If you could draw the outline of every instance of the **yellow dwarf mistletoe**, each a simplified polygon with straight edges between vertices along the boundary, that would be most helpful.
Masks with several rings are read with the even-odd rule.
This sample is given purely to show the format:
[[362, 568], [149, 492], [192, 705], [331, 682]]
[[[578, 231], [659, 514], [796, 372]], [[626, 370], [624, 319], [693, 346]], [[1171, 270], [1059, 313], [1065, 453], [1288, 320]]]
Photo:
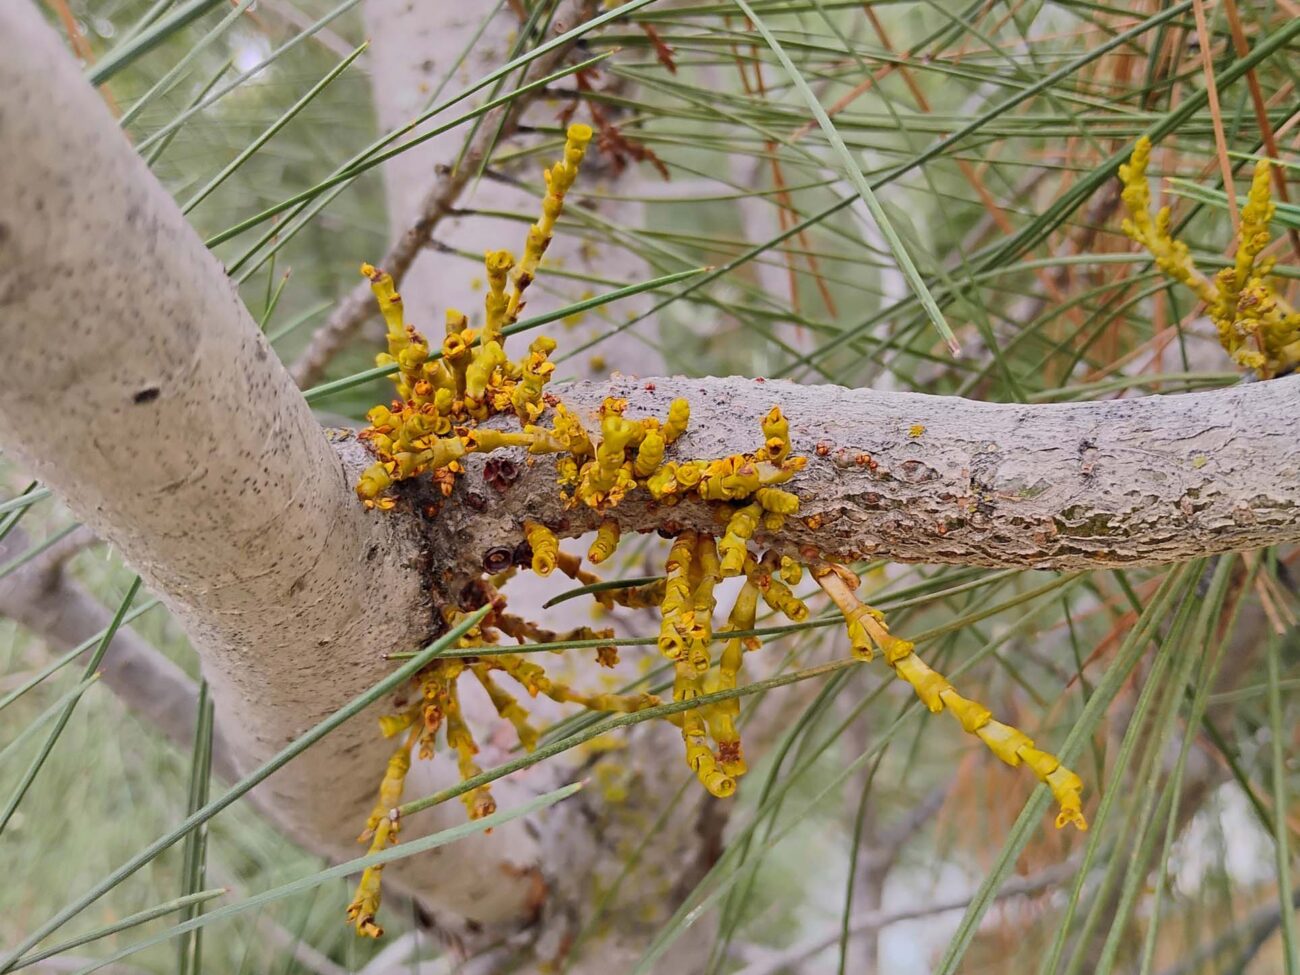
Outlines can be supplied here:
[[1276, 259], [1266, 253], [1271, 241], [1269, 226], [1275, 211], [1270, 189], [1271, 163], [1262, 159], [1256, 164], [1247, 200], [1240, 213], [1240, 230], [1233, 262], [1209, 279], [1198, 270], [1185, 243], [1172, 235], [1170, 207], [1162, 207], [1152, 219], [1147, 173], [1152, 147], [1148, 137], [1139, 138], [1128, 164], [1120, 166], [1119, 175], [1124, 187], [1122, 197], [1128, 216], [1123, 223], [1124, 233], [1149, 251], [1162, 272], [1188, 287], [1204, 305], [1225, 350], [1239, 366], [1256, 371], [1261, 378], [1271, 378], [1300, 364], [1300, 314], [1277, 293], [1270, 279]]
[[[502, 249], [485, 254], [487, 288], [481, 332], [458, 310], [447, 311], [445, 336], [438, 350], [407, 322], [391, 276], [363, 265], [388, 327], [388, 347], [376, 362], [396, 365], [396, 399], [367, 413], [370, 425], [362, 434], [377, 459], [355, 486], [367, 508], [391, 509], [394, 483], [426, 475], [449, 497], [466, 454], [515, 448], [555, 458], [556, 494], [570, 507], [582, 505], [604, 514], [587, 556], [592, 565], [611, 559], [621, 539], [615, 508], [636, 491], [667, 509], [688, 498], [715, 509], [717, 534], [682, 529], [674, 538], [661, 580], [636, 587], [598, 591], [598, 602], [659, 609], [658, 651], [673, 665], [673, 701], [684, 702], [737, 688], [745, 654], [762, 647], [753, 630], [760, 604], [798, 623], [809, 617], [809, 606], [793, 592], [807, 568], [844, 616], [854, 654], [868, 660], [875, 646], [932, 711], [947, 709], [1009, 765], [1025, 764], [1052, 789], [1062, 809], [1058, 824], [1087, 828], [1080, 809], [1081, 780], [1020, 732], [993, 720], [988, 710], [962, 697], [913, 653], [911, 643], [891, 636], [881, 614], [856, 600], [857, 577], [839, 564], [803, 561], [757, 544], [762, 533], [775, 534], [799, 508], [799, 498], [787, 486], [807, 462], [792, 451], [789, 423], [777, 405], [758, 421], [761, 434], [752, 450], [710, 459], [675, 457], [675, 446], [690, 424], [690, 405], [675, 399], [663, 417], [630, 417], [626, 400], [607, 397], [590, 424], [544, 390], [551, 377], [553, 340], [536, 338], [518, 360], [504, 352], [505, 330], [516, 321], [592, 135], [588, 126], [572, 125], [562, 160], [547, 170], [541, 218], [529, 230], [522, 260]], [[540, 736], [527, 711], [502, 679], [534, 696], [602, 712], [635, 712], [661, 703], [651, 694], [585, 694], [553, 679], [524, 653], [472, 653], [507, 636], [519, 643], [611, 638], [613, 633], [582, 627], [565, 634], [552, 633], [508, 612], [500, 588], [515, 570], [513, 558], [476, 582], [478, 605], [492, 608], [459, 642], [464, 655], [436, 660], [420, 673], [401, 710], [380, 722], [384, 736], [402, 739], [383, 776], [378, 798], [360, 839], [375, 851], [396, 840], [400, 824], [395, 816], [413, 751], [430, 758], [441, 734], [465, 781], [479, 775], [476, 740], [462, 713], [458, 688], [462, 677], [478, 683], [525, 749], [533, 750]], [[732, 795], [747, 768], [737, 724], [739, 701], [735, 697], [680, 711], [667, 718], [682, 732], [686, 763], [707, 791], [720, 798]], [[530, 553], [522, 562], [543, 577], [557, 570], [585, 585], [599, 581], [576, 557], [561, 550], [554, 530], [528, 518], [520, 525]], [[360, 935], [378, 936], [379, 873], [378, 869], [364, 873], [348, 915]], [[471, 819], [488, 815], [496, 808], [487, 784], [461, 795]], [[744, 578], [722, 626], [714, 630], [719, 585], [733, 576]], [[510, 432], [482, 426], [484, 419], [512, 414], [520, 429]], [[597, 662], [610, 666], [618, 659], [612, 646], [597, 650]], [[444, 609], [444, 622], [452, 627], [470, 607]]]

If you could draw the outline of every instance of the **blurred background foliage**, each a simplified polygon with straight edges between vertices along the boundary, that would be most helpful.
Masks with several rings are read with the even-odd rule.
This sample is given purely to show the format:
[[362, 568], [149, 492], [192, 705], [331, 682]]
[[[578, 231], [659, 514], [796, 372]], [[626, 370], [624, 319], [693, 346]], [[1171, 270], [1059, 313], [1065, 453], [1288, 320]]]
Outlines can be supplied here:
[[[671, 176], [647, 161], [593, 190], [642, 202], [641, 225], [610, 227], [569, 217], [565, 232], [636, 255], [649, 277], [709, 264], [713, 271], [654, 292], [653, 309], [633, 318], [612, 306], [607, 329], [637, 328], [680, 373], [752, 375], [1040, 404], [1214, 388], [1240, 381], [1189, 294], [1167, 283], [1120, 233], [1115, 166], [1142, 132], [1156, 132], [1158, 190], [1203, 266], [1219, 267], [1234, 237], [1220, 175], [1227, 164], [1241, 193], [1254, 157], [1276, 144], [1288, 178], [1296, 175], [1298, 10], [1291, 0], [1200, 2], [755, 0], [749, 5], [820, 102], [887, 217], [877, 222], [781, 60], [734, 2], [661, 0], [585, 38], [582, 54], [609, 53], [578, 115], [597, 107]], [[930, 720], [874, 667], [750, 698], [745, 720], [770, 727], [768, 755], [741, 788], [722, 860], [659, 938], [676, 938], [702, 903], [715, 936], [709, 972], [866, 972], [886, 972], [1295, 972], [1290, 874], [1297, 813], [1295, 690], [1300, 687], [1290, 550], [1229, 556], [1180, 568], [1075, 574], [896, 565], [866, 566], [871, 601], [890, 611], [895, 633], [929, 636], [923, 654], [1053, 749], [1073, 739], [1093, 831], [1056, 834], [1022, 774], [999, 766], [945, 721]], [[182, 205], [226, 175], [189, 213], [288, 362], [354, 283], [357, 262], [383, 253], [388, 235], [379, 169], [368, 169], [336, 191], [321, 184], [377, 138], [365, 52], [301, 104], [365, 39], [358, 3], [308, 0], [200, 4], [150, 0], [41, 0], [89, 71], [183, 9], [199, 11], [111, 73], [100, 91], [154, 171]], [[192, 764], [99, 687], [90, 688], [0, 839], [0, 943], [11, 943], [185, 814]], [[383, 956], [340, 923], [348, 894], [339, 881], [206, 930], [200, 968], [212, 972], [442, 972], [431, 944]], [[241, 804], [212, 822], [207, 838], [207, 882], [241, 896], [321, 868]], [[7, 796], [40, 749], [40, 733], [11, 745], [77, 682], [62, 671], [0, 711], [0, 795]], [[86, 932], [181, 895], [188, 883], [179, 846], [97, 904], [67, 930]], [[0, 619], [0, 697], [22, 686], [50, 657], [33, 634]], [[88, 549], [68, 569], [109, 606], [118, 605], [133, 576], [109, 551]], [[842, 639], [805, 627], [767, 651], [785, 669], [843, 655]], [[183, 636], [158, 608], [132, 626], [193, 674], [198, 669]], [[1274, 227], [1280, 274], [1294, 299], [1300, 210], [1282, 205]], [[323, 419], [356, 418], [386, 394], [371, 380], [318, 400]], [[558, 119], [498, 147], [497, 163], [554, 152]], [[173, 972], [194, 965], [165, 944], [135, 954], [119, 971]], [[57, 503], [41, 503], [22, 520], [35, 545], [72, 523]], [[81, 947], [49, 971], [70, 971], [136, 939], [135, 929]], [[332, 361], [330, 378], [348, 377], [371, 365], [369, 335]], [[410, 908], [389, 910], [389, 941], [413, 946]], [[929, 290], [915, 291], [882, 227], [889, 226]], [[953, 357], [925, 306], [932, 299], [963, 349]], [[1, 466], [9, 498], [26, 486], [19, 471]], [[1004, 878], [1019, 895], [991, 900]], [[625, 572], [645, 572], [629, 551]]]

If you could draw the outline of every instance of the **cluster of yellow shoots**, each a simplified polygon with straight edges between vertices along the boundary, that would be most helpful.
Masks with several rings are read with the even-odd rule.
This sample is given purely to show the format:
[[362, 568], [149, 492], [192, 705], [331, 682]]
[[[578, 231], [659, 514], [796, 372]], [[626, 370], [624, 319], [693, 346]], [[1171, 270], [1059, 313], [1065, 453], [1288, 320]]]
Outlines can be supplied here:
[[1267, 159], [1257, 162], [1247, 199], [1240, 215], [1240, 229], [1234, 261], [1209, 279], [1197, 269], [1186, 244], [1172, 235], [1170, 207], [1162, 207], [1152, 220], [1147, 173], [1152, 146], [1148, 137], [1139, 138], [1128, 164], [1120, 166], [1119, 174], [1124, 187], [1122, 198], [1129, 215], [1123, 222], [1124, 233], [1149, 250], [1161, 272], [1189, 287], [1205, 307], [1216, 328], [1221, 344], [1237, 364], [1269, 379], [1300, 364], [1300, 314], [1277, 293], [1269, 280], [1276, 260], [1264, 254], [1270, 243], [1269, 225], [1275, 212], [1270, 189], [1271, 166]]
[[[550, 679], [542, 667], [517, 654], [496, 654], [491, 656], [455, 657], [436, 660], [417, 675], [415, 699], [380, 720], [384, 737], [402, 740], [389, 759], [372, 812], [358, 841], [370, 843], [369, 852], [377, 852], [396, 842], [401, 819], [394, 812], [400, 802], [414, 750], [423, 761], [432, 758], [437, 735], [442, 729], [448, 748], [455, 753], [461, 780], [468, 780], [482, 773], [475, 759], [479, 748], [461, 710], [457, 681], [467, 673], [484, 689], [500, 717], [512, 725], [522, 746], [531, 752], [537, 745], [541, 734], [529, 721], [528, 713], [513, 695], [495, 680], [494, 672], [508, 676], [533, 697], [540, 693], [559, 703], [572, 703], [597, 712], [632, 712], [660, 703], [652, 694], [584, 694]], [[593, 634], [584, 627], [569, 634], [548, 633], [503, 611], [504, 604], [489, 581], [483, 583], [484, 597], [493, 602], [494, 609], [459, 640], [459, 647], [474, 647], [497, 642], [501, 633], [524, 642], [587, 638]], [[359, 934], [377, 938], [384, 932], [374, 919], [380, 903], [382, 866], [365, 869], [347, 913]], [[461, 797], [472, 820], [488, 816], [497, 809], [488, 784], [466, 791]], [[453, 609], [444, 613], [448, 626], [454, 626], [463, 614]], [[597, 658], [610, 667], [618, 659], [602, 653]], [[578, 559], [561, 560], [573, 572]]]
[[[805, 466], [806, 458], [793, 455], [788, 421], [776, 406], [761, 421], [763, 442], [755, 451], [706, 460], [669, 460], [665, 452], [689, 427], [688, 401], [673, 400], [665, 417], [628, 418], [626, 400], [607, 398], [598, 412], [599, 436], [593, 436], [579, 416], [542, 391], [552, 372], [550, 339], [534, 340], [525, 359], [514, 363], [503, 353], [504, 330], [516, 320], [592, 131], [585, 125], [570, 126], [563, 160], [547, 171], [543, 217], [530, 229], [523, 261], [501, 251], [487, 253], [486, 319], [481, 334], [468, 328], [464, 314], [449, 310], [441, 357], [432, 356], [423, 336], [404, 322], [400, 299], [388, 274], [364, 266], [388, 326], [388, 350], [377, 361], [397, 364], [397, 400], [368, 413], [371, 425], [364, 433], [378, 459], [359, 480], [356, 491], [367, 507], [392, 508], [391, 484], [428, 473], [445, 496], [451, 494], [464, 455], [510, 447], [556, 456], [557, 491], [566, 504], [611, 513], [630, 493], [640, 492], [666, 508], [689, 498], [711, 505], [717, 517], [718, 536], [686, 529], [675, 536], [661, 580], [639, 586], [594, 593], [604, 606], [658, 607], [662, 617], [657, 647], [674, 666], [673, 700], [686, 701], [736, 688], [744, 654], [762, 646], [753, 633], [759, 602], [797, 623], [807, 619], [810, 609], [793, 591], [807, 569], [843, 614], [855, 657], [870, 660], [876, 648], [933, 713], [947, 708], [1001, 759], [1014, 767], [1023, 763], [1051, 788], [1062, 809], [1056, 824], [1087, 828], [1080, 807], [1081, 780], [1024, 734], [993, 719], [988, 709], [964, 698], [916, 656], [911, 643], [891, 635], [881, 614], [857, 600], [858, 577], [842, 565], [750, 548], [760, 529], [774, 534], [799, 507], [798, 496], [780, 487]], [[465, 781], [480, 774], [475, 739], [462, 715], [456, 684], [466, 673], [479, 683], [526, 750], [534, 749], [540, 736], [520, 702], [494, 678], [502, 673], [529, 693], [603, 712], [633, 712], [660, 704], [653, 694], [583, 694], [550, 679], [543, 668], [522, 655], [497, 653], [437, 659], [416, 678], [416, 693], [381, 722], [384, 735], [402, 740], [390, 760], [361, 840], [375, 853], [397, 840], [399, 802], [413, 749], [430, 758], [440, 729]], [[668, 715], [683, 736], [687, 764], [709, 793], [730, 797], [746, 767], [737, 724], [739, 700], [734, 697]], [[611, 636], [585, 628], [556, 635], [507, 612], [499, 589], [515, 570], [512, 564], [478, 581], [479, 603], [492, 608], [459, 642], [468, 650], [510, 637], [519, 644]], [[585, 585], [598, 581], [544, 524], [523, 520], [530, 569], [545, 576], [557, 569]], [[348, 913], [359, 934], [379, 936], [380, 867], [365, 871]], [[586, 557], [597, 565], [613, 556], [621, 537], [618, 521], [604, 516]], [[713, 630], [717, 588], [722, 579], [744, 576], [725, 625]], [[487, 784], [462, 794], [471, 819], [488, 815], [496, 808]], [[481, 420], [513, 412], [519, 432], [482, 428]], [[607, 646], [597, 651], [597, 662], [613, 667], [617, 652]], [[449, 608], [444, 622], [454, 626], [462, 611]], [[537, 423], [551, 407], [551, 427]]]

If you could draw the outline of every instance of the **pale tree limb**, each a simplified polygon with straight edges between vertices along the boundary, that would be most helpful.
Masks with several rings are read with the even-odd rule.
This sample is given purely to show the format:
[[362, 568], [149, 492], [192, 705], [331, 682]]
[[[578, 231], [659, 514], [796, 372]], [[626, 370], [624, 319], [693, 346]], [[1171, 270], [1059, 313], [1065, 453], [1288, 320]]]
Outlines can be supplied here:
[[[1227, 550], [1246, 550], [1300, 539], [1300, 443], [1295, 436], [1295, 415], [1300, 403], [1300, 376], [1195, 393], [1115, 401], [1044, 405], [989, 404], [957, 398], [734, 378], [615, 380], [558, 387], [554, 393], [589, 422], [605, 396], [625, 398], [628, 417], [663, 416], [672, 398], [688, 398], [693, 412], [688, 431], [669, 451], [669, 459], [717, 458], [761, 445], [760, 418], [778, 404], [789, 421], [794, 453], [808, 457], [807, 467], [784, 486], [801, 497], [800, 510], [778, 533], [759, 533], [757, 543], [795, 552], [811, 549], [840, 558], [884, 558], [896, 561], [1053, 569], [1169, 564]], [[521, 477], [504, 491], [488, 490], [482, 479], [483, 455], [472, 455], [461, 487], [473, 505], [447, 506], [434, 529], [433, 545], [449, 531], [459, 552], [480, 556], [495, 547], [522, 541], [521, 512], [569, 536], [587, 530], [607, 514], [629, 532], [689, 528], [715, 534], [719, 531], [712, 508], [690, 498], [667, 510], [638, 490], [609, 512], [564, 507], [556, 490], [553, 464], [544, 456], [527, 465], [519, 455]], [[350, 466], [368, 462], [368, 455], [355, 444], [340, 443]], [[430, 487], [407, 482], [399, 490], [417, 506]]]
[[[27, 3], [0, 8], [0, 141], [9, 165], [0, 200], [0, 443], [123, 554], [168, 604], [196, 644], [236, 761], [244, 767], [269, 755], [390, 670], [382, 654], [420, 645], [435, 629], [430, 589], [475, 571], [489, 546], [520, 541], [517, 519], [525, 510], [574, 535], [592, 526], [591, 512], [561, 510], [549, 462], [534, 464], [505, 495], [492, 491], [481, 512], [461, 503], [482, 481], [480, 457], [432, 529], [403, 506], [386, 516], [362, 511], [350, 489], [357, 468], [370, 460], [353, 439], [327, 440], [216, 263], [124, 140], [59, 43]], [[759, 445], [758, 418], [779, 401], [790, 418], [797, 451], [812, 460], [792, 486], [804, 497], [802, 517], [762, 543], [852, 557], [868, 554], [916, 561], [1065, 568], [1164, 562], [1300, 538], [1300, 483], [1293, 420], [1300, 378], [1185, 396], [1045, 407], [987, 405], [945, 398], [737, 380], [663, 380], [646, 385], [625, 380], [557, 388], [576, 409], [590, 415], [605, 394], [627, 395], [631, 414], [662, 413], [672, 395], [688, 396], [696, 413], [690, 432], [672, 448], [677, 457], [714, 457]], [[438, 914], [467, 947], [491, 943], [545, 911], [541, 957], [563, 952], [563, 920], [580, 917], [593, 864], [617, 851], [563, 812], [542, 817], [540, 840], [502, 828], [479, 843], [456, 843], [392, 876]], [[390, 747], [375, 732], [376, 707], [271, 778], [264, 796], [304, 844], [336, 853], [348, 850]], [[615, 513], [629, 530], [717, 526], [712, 512], [690, 502], [657, 512], [630, 497]], [[697, 828], [692, 808], [676, 810], [670, 835]], [[631, 938], [606, 960], [611, 971], [639, 949]], [[411, 829], [436, 829], [442, 809], [412, 818]], [[536, 788], [547, 774], [535, 768], [517, 787]], [[667, 844], [654, 854], [679, 871]]]
[[[0, 614], [27, 628], [54, 650], [66, 653], [108, 627], [114, 614], [64, 571], [64, 557], [74, 545], [60, 545], [47, 550], [0, 581]], [[137, 717], [151, 725], [177, 748], [192, 748], [197, 712], [198, 686], [183, 670], [128, 626], [119, 628], [108, 648], [100, 671], [105, 685]], [[213, 745], [213, 772], [228, 781], [235, 779], [235, 769], [221, 729], [216, 729]], [[26, 547], [26, 534], [14, 528], [0, 544], [0, 564], [20, 554]], [[63, 541], [81, 543], [94, 537], [78, 532]]]

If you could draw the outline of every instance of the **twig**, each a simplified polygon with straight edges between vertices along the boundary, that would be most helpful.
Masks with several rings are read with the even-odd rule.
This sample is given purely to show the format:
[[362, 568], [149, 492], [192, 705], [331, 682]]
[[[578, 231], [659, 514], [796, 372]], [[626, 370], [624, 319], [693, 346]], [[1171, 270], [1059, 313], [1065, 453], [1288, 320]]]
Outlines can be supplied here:
[[1227, 153], [1226, 140], [1213, 65], [1210, 34], [1207, 23], [1204, 0], [1193, 0], [1193, 8], [1210, 114], [1213, 126], [1217, 156], [1225, 191], [1227, 204], [1233, 230], [1240, 228], [1240, 224], [1233, 173]]
[[361, 970], [360, 975], [393, 975], [404, 967], [407, 972], [411, 972], [411, 963], [415, 952], [419, 949], [422, 935], [419, 930], [413, 929], [392, 940]]
[[315, 975], [348, 975], [350, 969], [340, 966], [299, 936], [286, 929], [266, 915], [259, 915], [256, 921], [257, 931], [264, 937], [292, 956], [296, 965]]
[[[1161, 973], [1161, 975], [1187, 975], [1198, 970], [1207, 962], [1216, 958], [1228, 948], [1246, 942], [1233, 967], [1226, 967], [1221, 971], [1238, 973], [1243, 970], [1281, 922], [1281, 906], [1275, 903], [1258, 908], [1241, 923], [1225, 932], [1208, 945]], [[1300, 909], [1300, 887], [1292, 892], [1291, 901], [1293, 908]]]
[[[840, 941], [842, 932], [837, 929], [830, 933], [808, 940], [746, 967], [737, 975], [776, 975], [784, 969], [799, 970], [802, 963]], [[974, 893], [963, 897], [889, 912], [871, 912], [857, 919], [848, 929], [851, 935], [875, 931], [901, 921], [930, 916], [968, 907]], [[999, 900], [1035, 893], [1053, 886], [1070, 877], [1078, 867], [1079, 861], [1073, 858], [1043, 870], [1032, 876], [1009, 881], [995, 897]]]

